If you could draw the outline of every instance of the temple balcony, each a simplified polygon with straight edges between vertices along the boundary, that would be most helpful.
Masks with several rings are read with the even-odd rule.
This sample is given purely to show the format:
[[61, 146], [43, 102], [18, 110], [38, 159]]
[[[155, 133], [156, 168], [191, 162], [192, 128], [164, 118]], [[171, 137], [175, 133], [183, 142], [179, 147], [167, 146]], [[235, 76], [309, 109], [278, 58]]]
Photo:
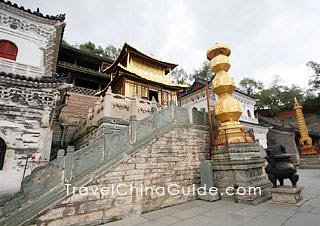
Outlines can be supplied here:
[[258, 120], [259, 119], [250, 117], [243, 115], [241, 115], [240, 119], [241, 121], [251, 123], [258, 124]]
[[3, 58], [0, 58], [0, 71], [6, 72], [7, 73], [18, 74], [24, 76], [35, 78], [44, 76], [44, 67], [38, 67], [24, 64], [11, 60]]

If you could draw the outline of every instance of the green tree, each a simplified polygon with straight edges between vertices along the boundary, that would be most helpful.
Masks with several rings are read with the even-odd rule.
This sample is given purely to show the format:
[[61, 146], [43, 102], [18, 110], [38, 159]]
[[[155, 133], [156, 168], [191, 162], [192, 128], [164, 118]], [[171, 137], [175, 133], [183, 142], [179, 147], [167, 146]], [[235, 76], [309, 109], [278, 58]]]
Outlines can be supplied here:
[[117, 58], [121, 51], [121, 48], [118, 48], [110, 44], [106, 47], [104, 54], [114, 60]]
[[309, 85], [311, 85], [311, 89], [314, 91], [318, 92], [318, 91], [320, 87], [320, 64], [316, 62], [312, 61], [308, 61], [306, 65], [310, 68], [312, 69], [314, 74], [312, 75], [310, 80], [309, 81]]
[[188, 82], [189, 77], [186, 71], [181, 67], [177, 67], [171, 72], [172, 78], [174, 83], [179, 84], [187, 84]]
[[286, 86], [283, 87], [284, 90], [280, 93], [281, 102], [282, 106], [286, 108], [291, 109], [294, 107], [294, 97], [295, 97], [301, 102], [305, 101], [304, 100], [304, 97], [303, 90], [299, 87], [295, 85], [292, 85], [290, 88]]
[[253, 78], [245, 77], [240, 81], [240, 89], [247, 94], [251, 96], [256, 96], [263, 90], [263, 86], [264, 87], [262, 82], [254, 80]]
[[89, 41], [88, 42], [81, 44], [78, 47], [79, 49], [90, 53], [93, 54], [105, 57], [109, 57], [111, 59], [115, 60], [121, 51], [121, 49], [109, 44], [104, 50], [102, 46], [96, 46], [93, 42]]
[[260, 109], [270, 109], [272, 113], [276, 113], [277, 112], [282, 108], [289, 108], [289, 109], [293, 108], [294, 104], [294, 97], [298, 98], [301, 102], [305, 100], [304, 99], [303, 90], [299, 87], [295, 85], [293, 85], [290, 87], [282, 85], [281, 84], [281, 80], [280, 76], [276, 76], [272, 82], [270, 88], [264, 89], [258, 94], [259, 98], [257, 102], [257, 108]]
[[196, 79], [196, 78], [200, 78], [209, 81], [213, 78], [213, 74], [210, 67], [210, 62], [208, 61], [204, 61], [199, 69], [195, 69], [193, 73], [193, 74], [190, 75], [190, 80], [192, 81]]

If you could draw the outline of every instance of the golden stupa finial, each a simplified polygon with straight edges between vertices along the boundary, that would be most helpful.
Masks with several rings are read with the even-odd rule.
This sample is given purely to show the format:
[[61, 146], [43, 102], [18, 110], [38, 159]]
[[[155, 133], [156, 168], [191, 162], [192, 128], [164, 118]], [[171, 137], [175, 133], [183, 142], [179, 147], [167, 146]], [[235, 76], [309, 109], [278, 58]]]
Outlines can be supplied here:
[[218, 130], [218, 135], [216, 139], [216, 144], [220, 145], [228, 143], [239, 143], [244, 142], [253, 141], [251, 137], [246, 133], [244, 131], [244, 127], [239, 121], [240, 117], [242, 113], [242, 108], [240, 102], [235, 99], [232, 95], [235, 88], [235, 82], [233, 78], [227, 73], [230, 68], [230, 64], [228, 56], [230, 56], [231, 52], [230, 48], [226, 45], [217, 43], [212, 47], [207, 50], [207, 58], [211, 63], [210, 68], [216, 75], [212, 82], [212, 88], [213, 92], [219, 96], [218, 100], [215, 104], [214, 108], [215, 116], [220, 123]]
[[294, 108], [296, 115], [296, 117], [300, 134], [300, 137], [299, 142], [301, 147], [301, 151], [300, 154], [317, 154], [317, 153], [314, 146], [312, 144], [312, 140], [309, 135], [305, 120], [303, 115], [302, 108], [302, 107], [295, 96], [294, 99]]

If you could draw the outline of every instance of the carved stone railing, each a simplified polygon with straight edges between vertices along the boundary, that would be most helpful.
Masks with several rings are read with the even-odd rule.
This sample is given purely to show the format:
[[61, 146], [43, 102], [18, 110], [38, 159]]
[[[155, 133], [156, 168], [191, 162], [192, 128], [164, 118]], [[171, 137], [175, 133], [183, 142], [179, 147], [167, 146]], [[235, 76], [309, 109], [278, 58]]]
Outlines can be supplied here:
[[38, 67], [24, 64], [14, 61], [2, 58], [0, 58], [0, 71], [3, 71], [7, 73], [17, 74], [26, 76], [34, 78], [36, 77], [40, 77], [44, 76], [44, 67]]
[[244, 122], [255, 123], [253, 124], [258, 124], [258, 120], [259, 119], [250, 117], [242, 115], [241, 114], [240, 120]]
[[138, 120], [148, 117], [152, 113], [151, 111], [152, 107], [156, 107], [158, 109], [162, 109], [168, 106], [161, 106], [154, 101], [150, 101], [141, 99], [139, 99], [135, 96], [129, 97], [122, 95], [112, 93], [110, 87], [106, 93], [104, 97], [100, 97], [95, 104], [93, 108], [89, 108], [87, 116], [87, 119], [81, 122], [75, 133], [75, 138], [79, 137], [82, 134], [86, 131], [88, 127], [95, 125], [102, 117], [121, 118], [126, 120], [130, 120], [129, 119], [131, 115], [135, 115]]

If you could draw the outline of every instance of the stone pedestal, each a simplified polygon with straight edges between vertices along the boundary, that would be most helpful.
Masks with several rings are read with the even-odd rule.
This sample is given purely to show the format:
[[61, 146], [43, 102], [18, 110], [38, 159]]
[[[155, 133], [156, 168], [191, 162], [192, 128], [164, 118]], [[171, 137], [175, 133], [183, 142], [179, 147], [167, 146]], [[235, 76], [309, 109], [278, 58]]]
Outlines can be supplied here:
[[[265, 160], [261, 157], [259, 144], [255, 143], [241, 143], [237, 144], [230, 144], [227, 146], [216, 146], [212, 152], [212, 156], [211, 160], [215, 185], [218, 188], [221, 199], [230, 199], [235, 201], [256, 204], [263, 202], [271, 198], [269, 189], [271, 184], [264, 173]], [[245, 193], [242, 195], [237, 195], [231, 196], [226, 193], [227, 188], [229, 193], [236, 192], [235, 190], [238, 189], [238, 193]], [[257, 188], [255, 194], [251, 187]], [[261, 193], [260, 195], [259, 189], [261, 189]]]
[[300, 155], [300, 161], [299, 168], [304, 169], [320, 169], [320, 155], [318, 154], [310, 154], [306, 155]]
[[272, 202], [282, 204], [296, 205], [299, 206], [302, 202], [302, 196], [301, 192], [303, 189], [303, 187], [299, 186], [301, 187], [294, 188], [290, 186], [280, 186], [282, 187], [275, 188], [271, 188], [270, 191], [272, 195]]

